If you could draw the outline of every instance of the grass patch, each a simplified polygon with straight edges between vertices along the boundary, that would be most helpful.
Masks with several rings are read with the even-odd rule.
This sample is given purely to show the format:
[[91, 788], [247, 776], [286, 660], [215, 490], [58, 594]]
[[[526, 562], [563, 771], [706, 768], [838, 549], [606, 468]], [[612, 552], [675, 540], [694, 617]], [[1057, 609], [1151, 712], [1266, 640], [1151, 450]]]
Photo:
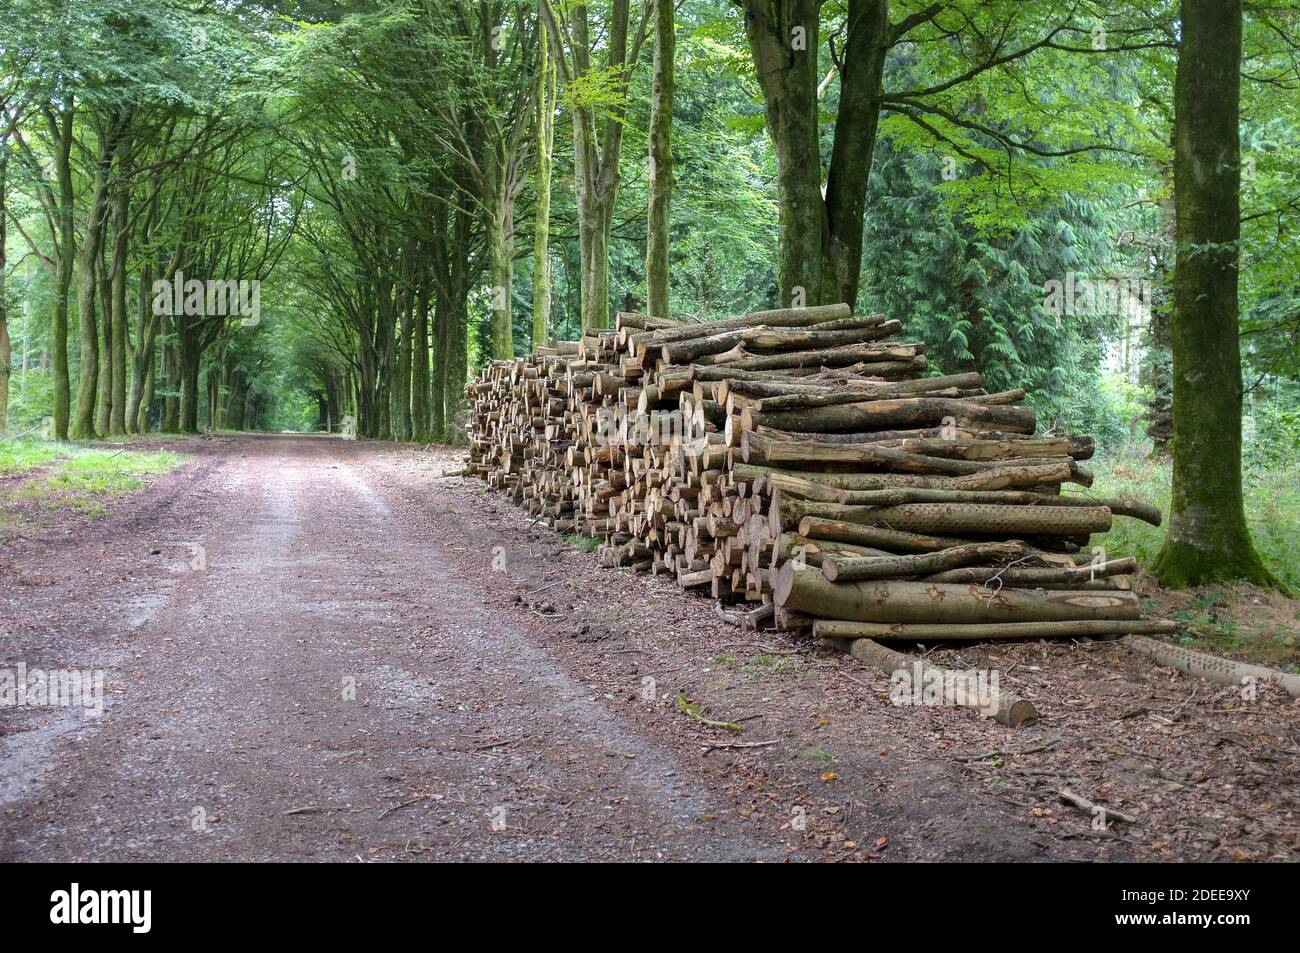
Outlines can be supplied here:
[[[1112, 531], [1103, 538], [1108, 557], [1135, 556], [1143, 566], [1149, 566], [1166, 539], [1171, 493], [1171, 468], [1168, 460], [1152, 459], [1136, 448], [1128, 447], [1097, 459], [1092, 466], [1096, 476], [1094, 486], [1084, 495], [1107, 496], [1132, 495], [1158, 506], [1165, 516], [1165, 526], [1156, 527], [1124, 517], [1116, 518]], [[1248, 522], [1257, 552], [1269, 568], [1293, 593], [1300, 592], [1300, 469], [1293, 468], [1248, 469], [1243, 473], [1245, 506]]]
[[11, 475], [48, 465], [53, 462], [73, 456], [77, 451], [75, 445], [22, 438], [6, 440], [0, 443], [0, 475]]
[[[1296, 671], [1300, 663], [1300, 646], [1296, 645], [1300, 627], [1300, 603], [1279, 593], [1242, 583], [1224, 583], [1180, 591], [1152, 587], [1144, 592], [1143, 611], [1185, 624], [1179, 639], [1186, 648]], [[1168, 460], [1150, 459], [1141, 448], [1128, 447], [1108, 454], [1092, 462], [1097, 481], [1084, 495], [1107, 496], [1131, 495], [1160, 507], [1166, 522], [1160, 528], [1118, 516], [1110, 533], [1093, 539], [1106, 548], [1108, 558], [1135, 556], [1143, 568], [1149, 567], [1165, 541], [1171, 494], [1171, 468]], [[1252, 467], [1243, 472], [1244, 501], [1248, 523], [1256, 550], [1270, 570], [1294, 594], [1300, 592], [1300, 470], [1284, 467], [1272, 468]]]
[[563, 537], [566, 542], [586, 553], [592, 553], [601, 545], [602, 541], [600, 538], [571, 534]]
[[814, 746], [810, 746], [802, 751], [798, 757], [803, 760], [810, 761], [823, 766], [832, 764], [837, 760], [836, 756], [829, 752]]
[[745, 674], [751, 680], [758, 680], [766, 677], [777, 676], [800, 669], [800, 661], [793, 657], [768, 654], [762, 654], [752, 658], [745, 668]]
[[69, 509], [93, 517], [103, 516], [108, 501], [146, 487], [157, 477], [170, 471], [185, 462], [181, 456], [169, 451], [112, 451], [69, 444], [45, 444], [35, 448], [27, 448], [0, 458], [0, 470], [4, 470], [3, 462], [11, 460], [11, 469], [4, 472], [15, 472], [50, 465], [56, 466], [51, 474], [23, 483], [9, 494], [9, 499], [35, 501], [44, 509]]

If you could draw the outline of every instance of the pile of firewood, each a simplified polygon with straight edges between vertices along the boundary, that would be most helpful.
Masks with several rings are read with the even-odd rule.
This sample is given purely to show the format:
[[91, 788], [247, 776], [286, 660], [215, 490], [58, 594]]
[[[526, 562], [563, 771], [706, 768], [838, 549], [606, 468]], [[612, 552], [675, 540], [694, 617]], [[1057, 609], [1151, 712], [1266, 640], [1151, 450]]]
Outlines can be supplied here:
[[1143, 620], [1130, 584], [1134, 559], [1109, 559], [1091, 541], [1121, 515], [1159, 524], [1160, 511], [1137, 501], [1061, 493], [1063, 484], [1090, 487], [1091, 438], [1037, 435], [1035, 413], [1021, 390], [987, 393], [977, 373], [929, 377], [924, 345], [890, 343], [901, 323], [839, 305], [764, 312], [716, 322], [689, 324], [629, 313], [620, 315], [615, 328], [485, 368], [470, 388], [468, 473], [481, 477], [560, 533], [600, 538], [603, 564], [672, 575], [680, 586], [745, 606], [737, 621], [813, 631], [824, 638], [916, 639], [920, 641], [1166, 632], [1170, 624]]

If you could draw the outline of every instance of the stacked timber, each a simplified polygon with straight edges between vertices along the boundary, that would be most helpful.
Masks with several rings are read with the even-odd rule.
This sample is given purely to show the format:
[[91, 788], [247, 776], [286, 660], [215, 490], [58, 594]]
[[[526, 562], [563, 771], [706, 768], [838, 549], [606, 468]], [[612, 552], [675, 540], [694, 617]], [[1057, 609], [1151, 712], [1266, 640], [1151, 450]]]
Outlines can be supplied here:
[[470, 387], [468, 474], [478, 475], [558, 532], [599, 538], [602, 564], [671, 575], [681, 587], [744, 605], [748, 619], [831, 638], [963, 639], [1164, 632], [1169, 624], [1143, 620], [1131, 584], [1133, 559], [1108, 559], [1091, 541], [1119, 516], [1160, 523], [1160, 511], [1136, 500], [1062, 494], [1064, 485], [1090, 487], [1091, 438], [1036, 434], [1036, 415], [1021, 389], [989, 393], [977, 373], [929, 376], [924, 344], [892, 342], [902, 326], [882, 315], [856, 316], [842, 305], [763, 312], [715, 322], [692, 324], [622, 313], [615, 326], [513, 361], [492, 363]]

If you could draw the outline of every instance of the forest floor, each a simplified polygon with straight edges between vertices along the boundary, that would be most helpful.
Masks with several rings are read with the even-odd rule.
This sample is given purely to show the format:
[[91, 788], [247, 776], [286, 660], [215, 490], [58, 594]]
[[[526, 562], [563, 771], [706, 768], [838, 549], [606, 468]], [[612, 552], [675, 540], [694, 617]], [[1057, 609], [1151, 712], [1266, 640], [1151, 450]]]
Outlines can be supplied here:
[[[18, 516], [0, 529], [0, 670], [104, 670], [104, 713], [91, 718], [78, 707], [0, 708], [0, 860], [912, 860], [1280, 860], [1300, 857], [1300, 706], [1267, 685], [1250, 701], [1237, 690], [1196, 683], [1105, 642], [969, 646], [928, 656], [951, 669], [997, 669], [1003, 686], [1035, 701], [1043, 719], [1016, 731], [961, 708], [892, 706], [889, 679], [848, 658], [774, 633], [742, 632], [715, 619], [710, 601], [686, 595], [666, 579], [599, 569], [593, 555], [547, 531], [479, 483], [441, 475], [460, 465], [454, 451], [270, 434], [167, 442], [187, 462], [92, 514], [71, 507], [31, 513], [20, 476], [8, 478], [0, 510]], [[1062, 787], [1136, 819], [1095, 830], [1093, 817], [1060, 801]], [[678, 709], [679, 692], [716, 719], [741, 724], [740, 735], [702, 725]]]

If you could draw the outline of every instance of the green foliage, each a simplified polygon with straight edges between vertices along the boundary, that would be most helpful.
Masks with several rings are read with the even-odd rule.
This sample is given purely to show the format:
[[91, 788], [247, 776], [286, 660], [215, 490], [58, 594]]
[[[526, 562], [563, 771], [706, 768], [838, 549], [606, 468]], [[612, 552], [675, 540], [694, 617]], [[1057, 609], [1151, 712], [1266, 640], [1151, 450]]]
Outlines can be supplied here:
[[989, 234], [946, 199], [942, 163], [934, 155], [906, 150], [890, 139], [878, 144], [868, 203], [875, 212], [867, 218], [864, 245], [864, 297], [870, 307], [902, 320], [907, 333], [924, 341], [935, 372], [979, 371], [990, 391], [1025, 387], [1045, 428], [1080, 429], [1091, 424], [1114, 433], [1117, 425], [1098, 386], [1106, 336], [1116, 327], [1119, 315], [1099, 313], [1049, 314], [1044, 309], [1047, 282], [1067, 282], [1072, 274], [1102, 278], [1125, 267], [1108, 246], [1115, 205], [1064, 196], [1059, 205], [1040, 210], [1016, 229]]
[[0, 472], [15, 472], [45, 466], [55, 467], [52, 473], [28, 480], [10, 491], [9, 498], [16, 501], [35, 501], [44, 509], [67, 508], [92, 517], [104, 515], [107, 501], [146, 487], [153, 479], [181, 465], [185, 461], [180, 455], [167, 451], [143, 451], [91, 449], [75, 445], [26, 442], [26, 446], [9, 450], [0, 443]]
[[67, 458], [76, 453], [72, 444], [50, 442], [33, 438], [11, 437], [0, 442], [0, 474], [13, 474], [48, 465], [55, 461]]
[[[1268, 569], [1292, 591], [1300, 590], [1300, 469], [1294, 467], [1294, 457], [1291, 464], [1272, 468], [1248, 468], [1244, 474], [1246, 512], [1255, 547]], [[1097, 479], [1086, 495], [1107, 496], [1132, 495], [1159, 506], [1167, 517], [1170, 500], [1170, 469], [1168, 461], [1148, 456], [1142, 446], [1130, 444], [1105, 449], [1090, 465]], [[1168, 526], [1156, 527], [1131, 519], [1117, 517], [1113, 530], [1103, 538], [1108, 557], [1136, 556], [1142, 565], [1149, 565], [1164, 543]]]

